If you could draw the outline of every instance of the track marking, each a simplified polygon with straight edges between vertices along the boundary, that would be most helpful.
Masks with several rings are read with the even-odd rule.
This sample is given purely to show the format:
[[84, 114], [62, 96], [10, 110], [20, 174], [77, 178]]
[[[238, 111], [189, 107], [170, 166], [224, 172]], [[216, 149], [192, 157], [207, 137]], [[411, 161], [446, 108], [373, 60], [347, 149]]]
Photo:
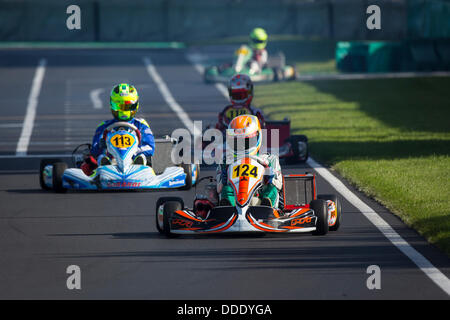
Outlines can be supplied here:
[[103, 88], [99, 88], [90, 91], [90, 98], [94, 109], [101, 109], [103, 108], [103, 104], [101, 99], [100, 98], [100, 94], [101, 94], [105, 91]]
[[41, 59], [38, 65], [34, 76], [30, 93], [28, 100], [27, 111], [23, 123], [21, 134], [17, 144], [16, 151], [16, 155], [26, 155], [31, 136], [33, 130], [36, 113], [37, 106], [43, 79], [44, 77], [47, 60], [45, 59]]
[[437, 285], [449, 295], [450, 295], [450, 280], [429, 261], [417, 251], [406, 241], [383, 219], [370, 207], [361, 200], [343, 184], [340, 180], [330, 173], [330, 171], [319, 164], [314, 159], [309, 158], [306, 163], [317, 172], [321, 176], [347, 200], [355, 207], [395, 246], [412, 261]]
[[[307, 164], [312, 168], [334, 188], [348, 201], [362, 213], [387, 239], [405, 255], [440, 288], [450, 296], [450, 279], [448, 278], [428, 260], [416, 250], [406, 241], [383, 219], [370, 207], [361, 200], [351, 191], [337, 178], [331, 174], [329, 170], [317, 163], [313, 158], [309, 157]], [[225, 86], [221, 83], [217, 83], [216, 86], [222, 87], [219, 90], [225, 97], [228, 101], [228, 94]], [[204, 74], [201, 68], [195, 66], [196, 62], [192, 59], [192, 55], [187, 55], [187, 59], [191, 62], [199, 73]]]
[[195, 128], [194, 123], [189, 116], [177, 102], [174, 98], [163, 79], [161, 77], [154, 66], [151, 61], [148, 57], [144, 57], [143, 60], [146, 67], [148, 73], [157, 86], [164, 99], [169, 106], [195, 138], [197, 137], [200, 132], [201, 135], [201, 128]]
[[[193, 54], [187, 54], [186, 56], [187, 60], [191, 62], [191, 63], [197, 71], [198, 72], [202, 75], [204, 74], [205, 69], [203, 65], [199, 62], [205, 60], [205, 58], [203, 55], [195, 53], [191, 53]], [[214, 85], [225, 97], [228, 101], [228, 91], [226, 87], [221, 83], [215, 83]]]

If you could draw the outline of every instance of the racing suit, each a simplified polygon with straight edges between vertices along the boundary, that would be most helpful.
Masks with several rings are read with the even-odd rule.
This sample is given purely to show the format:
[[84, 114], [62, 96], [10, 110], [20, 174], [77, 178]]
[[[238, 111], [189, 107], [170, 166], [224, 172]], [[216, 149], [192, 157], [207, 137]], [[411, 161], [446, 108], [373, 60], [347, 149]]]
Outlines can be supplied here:
[[[258, 160], [268, 166], [268, 171], [264, 176], [264, 185], [259, 192], [258, 198], [261, 199], [266, 198], [270, 199], [273, 208], [278, 208], [279, 202], [279, 191], [281, 191], [283, 180], [278, 156], [270, 154], [262, 154], [257, 156]], [[220, 195], [220, 200], [225, 199], [229, 201], [233, 207], [235, 205], [235, 195], [232, 186], [228, 185], [228, 179], [227, 175], [228, 171], [228, 166], [224, 160], [224, 164], [219, 164], [216, 170], [217, 191]]]
[[251, 74], [260, 73], [267, 64], [268, 60], [268, 53], [266, 49], [253, 49], [253, 52], [251, 60], [249, 61], [250, 73]]
[[220, 130], [223, 134], [228, 127], [228, 125], [232, 119], [239, 115], [250, 114], [258, 117], [258, 119], [261, 125], [261, 129], [265, 127], [265, 123], [263, 114], [261, 110], [253, 107], [239, 104], [232, 104], [227, 106], [219, 113], [218, 117], [218, 121], [216, 125], [216, 129]]
[[[90, 154], [85, 156], [84, 162], [81, 166], [81, 168], [86, 175], [91, 175], [98, 165], [97, 159], [106, 153], [106, 146], [103, 140], [103, 134], [105, 129], [114, 122], [119, 122], [119, 120], [113, 119], [102, 122], [96, 129], [93, 139]], [[133, 156], [135, 157], [142, 154], [146, 157], [149, 157], [153, 155], [155, 147], [154, 137], [149, 125], [143, 118], [133, 118], [129, 123], [137, 127], [141, 134], [141, 139], [137, 153]]]

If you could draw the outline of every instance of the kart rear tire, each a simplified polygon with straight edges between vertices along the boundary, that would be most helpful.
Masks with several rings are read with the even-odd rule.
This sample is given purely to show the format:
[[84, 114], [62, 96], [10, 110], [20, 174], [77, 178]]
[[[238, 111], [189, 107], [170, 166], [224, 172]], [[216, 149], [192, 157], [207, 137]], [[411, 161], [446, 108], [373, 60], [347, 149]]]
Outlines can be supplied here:
[[63, 175], [65, 171], [68, 167], [66, 163], [64, 162], [57, 162], [53, 164], [52, 180], [53, 186], [53, 190], [57, 193], [64, 193], [68, 190], [67, 189], [63, 187]]
[[325, 235], [327, 234], [329, 230], [328, 221], [328, 212], [327, 203], [325, 200], [321, 199], [315, 199], [317, 200], [312, 200], [310, 204], [310, 208], [314, 211], [315, 216], [317, 216], [316, 228], [317, 229], [311, 233], [314, 235]]
[[192, 165], [190, 164], [181, 164], [182, 169], [183, 168], [186, 175], [185, 184], [186, 185], [180, 188], [182, 190], [190, 190], [192, 187]]
[[281, 68], [275, 67], [274, 69], [273, 67], [274, 78], [273, 76], [273, 81], [276, 82], [282, 81], [284, 80], [284, 76], [283, 71]]
[[329, 230], [332, 231], [336, 231], [339, 229], [340, 225], [342, 222], [342, 207], [340, 199], [335, 195], [333, 194], [325, 194], [323, 195], [318, 195], [317, 199], [329, 200], [333, 201], [335, 204], [337, 212], [337, 218], [336, 223], [332, 226], [329, 227]]
[[[290, 137], [284, 142], [288, 142], [292, 145], [293, 156], [286, 158], [286, 162], [289, 164], [301, 163], [305, 163], [307, 160], [309, 156], [308, 139], [306, 135], [295, 135]], [[300, 155], [300, 151], [299, 149], [298, 142], [304, 142], [306, 145], [306, 154], [305, 159], [301, 160], [299, 159]]]
[[162, 197], [157, 200], [156, 204], [155, 217], [156, 217], [155, 220], [156, 227], [158, 231], [160, 234], [164, 234], [163, 230], [160, 228], [158, 218], [158, 213], [159, 207], [167, 202], [172, 201], [178, 202], [181, 203], [181, 207], [184, 208], [184, 202], [182, 198], [176, 197]]
[[178, 201], [169, 201], [164, 203], [163, 210], [163, 229], [162, 231], [164, 235], [168, 238], [172, 238], [177, 236], [178, 235], [172, 233], [171, 231], [170, 224], [170, 219], [173, 213], [174, 212], [178, 210], [182, 210], [182, 204]]
[[294, 72], [293, 77], [292, 75], [289, 79], [290, 81], [294, 81], [299, 79], [299, 72], [296, 66], [292, 66], [293, 70], [293, 74]]
[[59, 159], [43, 159], [40, 161], [39, 176], [39, 181], [41, 189], [49, 191], [53, 189], [52, 188], [47, 186], [44, 181], [43, 172], [46, 166], [51, 165], [55, 164], [53, 163], [61, 162], [61, 160]]

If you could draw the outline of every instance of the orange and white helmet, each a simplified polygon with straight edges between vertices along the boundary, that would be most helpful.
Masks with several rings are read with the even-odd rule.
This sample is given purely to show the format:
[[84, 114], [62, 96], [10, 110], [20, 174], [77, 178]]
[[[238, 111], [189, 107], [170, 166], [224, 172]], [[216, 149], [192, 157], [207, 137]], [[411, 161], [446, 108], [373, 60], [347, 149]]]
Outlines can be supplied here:
[[262, 142], [262, 132], [260, 123], [257, 117], [252, 115], [242, 115], [234, 118], [230, 123], [226, 132], [226, 139], [227, 147], [230, 148], [235, 156], [243, 156], [256, 155], [260, 150]]

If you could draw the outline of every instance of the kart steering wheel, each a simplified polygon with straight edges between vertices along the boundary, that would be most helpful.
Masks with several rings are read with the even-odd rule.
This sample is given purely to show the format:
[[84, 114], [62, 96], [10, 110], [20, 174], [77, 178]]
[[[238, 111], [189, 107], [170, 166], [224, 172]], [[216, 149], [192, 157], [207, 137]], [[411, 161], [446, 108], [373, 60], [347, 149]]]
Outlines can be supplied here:
[[111, 131], [113, 129], [121, 127], [126, 127], [132, 129], [136, 134], [137, 135], [139, 144], [141, 143], [141, 133], [139, 129], [134, 125], [127, 122], [116, 122], [111, 124], [104, 130], [103, 135], [103, 139], [106, 140], [107, 133]]

